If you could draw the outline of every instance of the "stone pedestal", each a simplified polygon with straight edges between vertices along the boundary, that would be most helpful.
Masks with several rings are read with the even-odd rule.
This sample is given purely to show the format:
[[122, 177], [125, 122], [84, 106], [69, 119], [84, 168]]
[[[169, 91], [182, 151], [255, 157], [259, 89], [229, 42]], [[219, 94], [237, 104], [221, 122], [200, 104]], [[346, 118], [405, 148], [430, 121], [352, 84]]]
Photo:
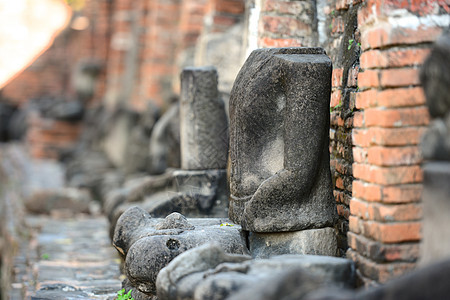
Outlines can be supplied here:
[[338, 217], [332, 191], [329, 152], [329, 109], [331, 86], [331, 61], [321, 48], [256, 49], [248, 58], [237, 77], [231, 93], [230, 104], [230, 196], [229, 217], [236, 223], [242, 225], [243, 229], [254, 232], [273, 232], [292, 231], [333, 226]]
[[422, 199], [424, 208], [423, 225], [423, 234], [421, 260], [420, 263], [424, 265], [444, 259], [450, 259], [450, 167], [450, 162], [442, 161], [440, 162], [430, 162], [424, 164], [424, 189]]
[[293, 254], [316, 255], [333, 256], [337, 256], [337, 242], [336, 233], [334, 228], [326, 227], [328, 228], [306, 230], [291, 232], [269, 233], [257, 233], [249, 232], [249, 243], [250, 253], [253, 258], [269, 258], [276, 255]]

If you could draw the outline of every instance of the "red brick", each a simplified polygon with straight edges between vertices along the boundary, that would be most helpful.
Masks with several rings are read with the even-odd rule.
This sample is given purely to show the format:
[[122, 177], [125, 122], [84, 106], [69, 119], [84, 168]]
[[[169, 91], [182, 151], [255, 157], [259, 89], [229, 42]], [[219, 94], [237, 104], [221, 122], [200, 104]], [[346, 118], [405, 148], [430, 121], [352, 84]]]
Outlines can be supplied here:
[[367, 182], [379, 184], [384, 185], [391, 185], [409, 183], [417, 183], [422, 182], [423, 176], [422, 169], [418, 166], [385, 167], [374, 166], [366, 164], [353, 163], [353, 175], [355, 179], [359, 179], [363, 180]]
[[369, 201], [381, 201], [382, 199], [382, 187], [378, 185], [369, 183], [366, 183], [359, 180], [353, 180], [353, 186], [352, 193], [353, 197], [363, 199]]
[[400, 44], [415, 44], [427, 42], [432, 42], [436, 40], [442, 32], [442, 28], [436, 27], [420, 26], [414, 29], [410, 28], [395, 27], [393, 28], [388, 24], [381, 24], [369, 30], [362, 31], [361, 36], [361, 48], [364, 50], [371, 48], [378, 48]]
[[427, 107], [415, 107], [413, 108], [385, 109], [372, 108], [364, 110], [364, 117], [366, 126], [368, 127], [372, 126], [389, 127], [415, 126], [426, 125], [429, 123], [429, 115]]
[[338, 16], [338, 17], [332, 19], [331, 24], [331, 32], [334, 34], [339, 33], [343, 33], [345, 28], [345, 25], [343, 20], [342, 17]]
[[331, 96], [330, 107], [335, 107], [339, 105], [342, 105], [342, 94], [341, 90], [336, 90], [332, 92]]
[[[350, 231], [358, 234], [359, 233], [366, 237], [386, 244], [417, 241], [420, 241], [421, 237], [421, 222], [413, 222], [415, 221], [406, 222], [381, 223], [377, 221], [365, 220], [360, 219], [354, 215], [350, 215], [349, 220], [349, 225]], [[350, 203], [350, 207], [352, 207], [352, 203]]]
[[237, 14], [238, 15], [243, 13], [245, 9], [245, 5], [244, 1], [240, 0], [219, 0], [221, 1], [216, 1], [215, 4], [216, 4], [215, 9], [217, 12], [221, 12], [233, 14]]
[[266, 37], [259, 39], [259, 46], [262, 47], [276, 47], [274, 48], [283, 47], [299, 47], [303, 46], [301, 40], [297, 39], [289, 38], [273, 38]]
[[382, 166], [394, 166], [409, 165], [418, 164], [422, 162], [422, 157], [419, 150], [417, 146], [397, 147], [391, 147], [373, 146], [368, 149], [368, 163], [375, 165]]
[[341, 68], [337, 69], [333, 69], [332, 74], [332, 87], [341, 87], [342, 84], [343, 70], [344, 69]]
[[415, 68], [403, 68], [399, 69], [373, 70], [366, 70], [358, 75], [358, 84], [360, 88], [383, 87], [398, 87], [416, 85], [420, 85], [419, 74], [419, 70]]
[[421, 137], [426, 130], [426, 127], [417, 127], [395, 128], [387, 128], [371, 127], [369, 129], [369, 133], [371, 144], [375, 145], [390, 146], [396, 146], [417, 145], [419, 142]]
[[294, 1], [290, 2], [275, 0], [264, 0], [262, 4], [262, 11], [265, 12], [275, 12], [283, 14], [297, 15], [301, 14], [304, 10], [305, 8], [305, 4], [301, 2]]
[[338, 204], [337, 207], [337, 211], [339, 216], [343, 217], [348, 220], [349, 216], [350, 213], [348, 208], [345, 206], [341, 204]]
[[415, 262], [419, 258], [420, 252], [420, 248], [418, 243], [389, 244], [385, 244], [371, 240], [363, 236], [348, 232], [348, 243], [350, 248], [364, 256], [378, 263], [391, 262]]
[[364, 127], [365, 125], [365, 119], [364, 112], [360, 111], [358, 111], [354, 113], [353, 120], [353, 126], [356, 128]]
[[415, 263], [400, 262], [386, 263], [377, 263], [359, 254], [355, 251], [349, 250], [347, 253], [347, 257], [355, 261], [357, 269], [361, 272], [363, 276], [364, 276], [380, 283], [384, 283], [394, 278], [413, 270], [416, 266]]
[[352, 148], [353, 158], [354, 162], [361, 163], [367, 163], [367, 158], [368, 152], [367, 154], [367, 149], [358, 147], [354, 147]]
[[359, 71], [360, 70], [359, 67], [353, 67], [348, 70], [347, 88], [348, 87], [355, 87], [357, 86], [357, 82]]
[[380, 85], [383, 87], [392, 87], [405, 86], [416, 85], [420, 84], [419, 75], [419, 69], [415, 68], [404, 68], [400, 69], [381, 70]]
[[380, 75], [378, 70], [365, 70], [364, 72], [360, 72], [358, 75], [358, 86], [361, 88], [365, 88], [378, 87], [380, 86], [380, 82], [379, 77]]
[[380, 68], [395, 67], [416, 66], [422, 64], [423, 62], [430, 52], [430, 49], [417, 48], [415, 49], [387, 50], [374, 50], [366, 51], [362, 54], [360, 58], [360, 62], [361, 68]]
[[366, 147], [370, 146], [371, 142], [371, 137], [369, 134], [369, 130], [367, 129], [354, 129], [352, 132], [352, 144], [356, 146], [365, 147]]
[[[404, 221], [419, 221], [422, 217], [422, 207], [420, 204], [416, 204], [388, 205], [380, 203], [372, 202], [367, 202], [363, 200], [356, 199], [354, 194], [354, 198], [350, 201], [350, 211], [352, 216], [356, 216], [364, 220], [376, 221], [384, 223]], [[378, 187], [379, 191], [382, 188]]]
[[405, 185], [391, 186], [383, 187], [383, 193], [382, 198], [385, 203], [404, 203], [417, 202], [421, 200], [423, 188], [422, 184], [407, 184]]
[[273, 33], [277, 34], [281, 34], [291, 36], [301, 36], [305, 34], [308, 34], [312, 32], [311, 26], [301, 21], [291, 17], [277, 16], [262, 16], [261, 20], [264, 31]]
[[401, 204], [419, 202], [421, 198], [423, 187], [421, 184], [407, 184], [392, 186], [381, 186], [376, 184], [364, 182], [359, 180], [353, 180], [353, 186], [352, 193], [353, 197], [361, 199], [372, 202], [382, 202], [388, 204]]
[[424, 105], [426, 101], [423, 91], [421, 87], [414, 87], [412, 88], [400, 88], [388, 89], [380, 91], [371, 89], [362, 92], [356, 93], [356, 102], [355, 104], [357, 109], [374, 107], [378, 106], [383, 107], [400, 107], [413, 106]]

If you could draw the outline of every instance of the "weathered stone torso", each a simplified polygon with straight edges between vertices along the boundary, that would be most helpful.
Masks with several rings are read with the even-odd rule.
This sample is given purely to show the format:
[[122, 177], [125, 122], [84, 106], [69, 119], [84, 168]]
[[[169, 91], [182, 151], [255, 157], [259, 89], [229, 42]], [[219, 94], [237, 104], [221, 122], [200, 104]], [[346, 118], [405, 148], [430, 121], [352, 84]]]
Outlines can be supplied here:
[[230, 101], [230, 218], [247, 230], [257, 232], [270, 232], [287, 231], [326, 227], [332, 225], [336, 217], [329, 166], [328, 138], [329, 130], [329, 107], [331, 76], [331, 62], [321, 48], [284, 48], [282, 49], [260, 49], [251, 54], [238, 75], [233, 88]]

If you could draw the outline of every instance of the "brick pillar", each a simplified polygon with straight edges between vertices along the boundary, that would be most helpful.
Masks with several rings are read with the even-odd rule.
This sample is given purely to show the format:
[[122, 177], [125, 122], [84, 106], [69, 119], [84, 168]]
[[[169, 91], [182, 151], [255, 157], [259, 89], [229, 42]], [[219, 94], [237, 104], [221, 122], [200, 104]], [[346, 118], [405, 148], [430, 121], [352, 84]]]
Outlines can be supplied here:
[[141, 69], [140, 73], [141, 79], [141, 87], [143, 97], [150, 98], [161, 106], [172, 94], [171, 80], [176, 73], [176, 51], [179, 40], [179, 31], [178, 27], [180, 15], [181, 0], [153, 0], [149, 2], [146, 24], [147, 30], [145, 37], [145, 52], [142, 56]]
[[359, 91], [356, 95], [355, 105], [357, 110], [354, 115], [352, 136], [353, 146], [353, 180], [349, 224], [348, 241], [349, 245], [348, 256], [356, 261], [360, 277], [364, 283], [383, 282], [414, 268], [419, 254], [419, 244], [421, 237], [421, 225], [422, 209], [421, 205], [422, 179], [421, 158], [418, 147], [420, 137], [429, 121], [428, 111], [424, 105], [425, 99], [419, 84], [418, 74], [420, 66], [429, 51], [430, 43], [436, 39], [444, 27], [449, 25], [448, 8], [443, 1], [384, 1], [370, 0], [363, 3], [358, 13], [358, 25], [361, 35], [361, 44], [360, 71], [358, 78]]
[[114, 106], [123, 101], [128, 100], [123, 98], [122, 94], [124, 89], [123, 84], [123, 77], [125, 69], [126, 53], [132, 47], [131, 22], [131, 16], [132, 0], [115, 0], [112, 8], [111, 39], [107, 65], [107, 78], [105, 98], [106, 102], [109, 106]]

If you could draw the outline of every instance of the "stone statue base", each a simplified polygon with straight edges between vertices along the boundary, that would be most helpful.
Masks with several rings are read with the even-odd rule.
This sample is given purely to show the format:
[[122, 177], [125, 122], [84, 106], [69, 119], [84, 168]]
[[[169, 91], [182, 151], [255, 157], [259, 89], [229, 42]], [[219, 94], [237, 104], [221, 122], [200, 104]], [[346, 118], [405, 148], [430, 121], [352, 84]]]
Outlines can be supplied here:
[[306, 230], [291, 232], [269, 233], [249, 233], [249, 244], [251, 256], [254, 258], [267, 258], [278, 255], [289, 254], [321, 255], [330, 256], [337, 256], [337, 241], [335, 229], [330, 227]]
[[441, 260], [445, 258], [450, 258], [450, 227], [447, 225], [450, 224], [450, 162], [438, 161], [440, 162], [430, 162], [424, 164], [424, 189], [422, 199], [424, 208], [423, 227], [423, 237], [421, 259], [420, 264], [424, 265]]

